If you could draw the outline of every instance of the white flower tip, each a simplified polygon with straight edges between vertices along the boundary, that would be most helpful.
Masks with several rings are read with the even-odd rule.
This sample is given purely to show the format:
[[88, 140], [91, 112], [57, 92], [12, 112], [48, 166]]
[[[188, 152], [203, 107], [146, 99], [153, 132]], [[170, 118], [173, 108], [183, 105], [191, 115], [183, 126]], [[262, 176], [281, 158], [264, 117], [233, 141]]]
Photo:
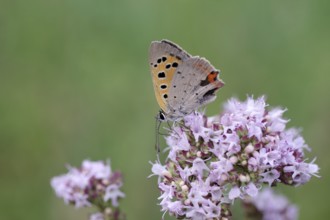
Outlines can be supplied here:
[[101, 190], [105, 188], [100, 184], [97, 184], [96, 187], [96, 189], [100, 191]]
[[183, 185], [181, 188], [183, 192], [187, 192], [189, 189], [187, 185]]
[[248, 154], [253, 153], [255, 148], [254, 147], [250, 142], [248, 145], [248, 146], [245, 147], [244, 152]]
[[105, 212], [106, 215], [111, 215], [112, 213], [112, 209], [109, 207], [107, 207], [104, 212]]
[[239, 174], [239, 178], [240, 182], [245, 183], [245, 182], [249, 182], [250, 181], [250, 177], [246, 175], [241, 174], [240, 176]]
[[220, 180], [223, 182], [226, 182], [224, 181], [228, 180], [228, 176], [225, 174], [221, 174]]
[[107, 179], [103, 179], [102, 182], [105, 186], [106, 185], [110, 184], [109, 180]]
[[236, 164], [238, 162], [238, 158], [235, 156], [231, 156], [229, 159], [229, 160], [232, 164]]
[[185, 205], [190, 205], [191, 202], [190, 199], [186, 199], [184, 202]]

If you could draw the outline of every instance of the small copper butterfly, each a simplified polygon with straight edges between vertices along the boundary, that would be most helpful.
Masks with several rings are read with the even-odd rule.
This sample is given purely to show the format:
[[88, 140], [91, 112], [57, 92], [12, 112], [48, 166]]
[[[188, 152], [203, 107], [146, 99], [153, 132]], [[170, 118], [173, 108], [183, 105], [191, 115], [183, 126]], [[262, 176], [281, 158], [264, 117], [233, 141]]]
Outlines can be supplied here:
[[193, 56], [189, 54], [174, 43], [167, 40], [162, 40], [160, 41], [153, 41], [150, 46], [149, 53], [149, 61], [153, 83], [156, 99], [161, 109], [157, 117], [158, 120], [163, 121], [168, 120], [175, 121], [192, 112], [202, 106], [214, 101], [216, 98], [215, 92], [225, 84], [219, 77], [220, 71], [216, 69], [204, 58], [197, 56]]

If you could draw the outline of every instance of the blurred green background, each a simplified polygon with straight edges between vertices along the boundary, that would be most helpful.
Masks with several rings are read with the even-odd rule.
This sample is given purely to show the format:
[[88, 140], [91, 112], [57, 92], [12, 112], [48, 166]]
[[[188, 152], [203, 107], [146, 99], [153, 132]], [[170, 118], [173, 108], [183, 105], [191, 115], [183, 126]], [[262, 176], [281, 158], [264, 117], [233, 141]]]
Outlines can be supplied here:
[[218, 94], [218, 99], [207, 107], [207, 115], [219, 113], [221, 104], [233, 95], [245, 100], [246, 94], [266, 95], [271, 106], [284, 106], [290, 110], [284, 115], [291, 120], [289, 126], [303, 127], [303, 135], [313, 151], [306, 156], [312, 159], [316, 156], [321, 169], [321, 179], [314, 178], [306, 185], [298, 188], [280, 187], [300, 208], [300, 220], [329, 218], [330, 152], [329, 142], [330, 120], [330, 27], [330, 2], [319, 0], [270, 1], [172, 0], [165, 1], [127, 0], [116, 1], [104, 0], [91, 1], [81, 0], [30, 0], [0, 0], [0, 220], [28, 220], [87, 219], [86, 213], [90, 211], [81, 211], [64, 205], [63, 201], [55, 197], [49, 183], [52, 176], [66, 172], [65, 164], [79, 165], [84, 158], [95, 160], [111, 158], [113, 170], [120, 169], [125, 175], [124, 191], [127, 197], [120, 203], [129, 220], [161, 219], [157, 198], [159, 194], [156, 186], [157, 178], [146, 179], [151, 172], [149, 161], [155, 161], [155, 122], [154, 117], [158, 109], [153, 90], [148, 63], [148, 48], [151, 41], [166, 38], [178, 43], [191, 54], [205, 56], [218, 68], [222, 70], [222, 77], [226, 85]]

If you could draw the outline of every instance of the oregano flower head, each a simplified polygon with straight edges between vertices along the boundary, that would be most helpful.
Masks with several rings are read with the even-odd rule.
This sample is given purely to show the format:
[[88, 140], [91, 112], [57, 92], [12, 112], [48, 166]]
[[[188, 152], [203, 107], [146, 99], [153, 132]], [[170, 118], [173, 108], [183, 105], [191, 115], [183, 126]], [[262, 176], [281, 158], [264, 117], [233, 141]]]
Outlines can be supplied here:
[[255, 99], [248, 97], [246, 101], [242, 102], [234, 98], [230, 99], [224, 106], [224, 111], [220, 114], [213, 117], [206, 117], [203, 113], [195, 112], [185, 117], [181, 122], [175, 123], [166, 139], [169, 152], [164, 166], [158, 161], [152, 165], [152, 173], [160, 177], [158, 186], [161, 192], [159, 199], [163, 211], [180, 218], [197, 220], [210, 219], [227, 219], [231, 217], [230, 206], [236, 198], [244, 199], [257, 196], [263, 184], [274, 186], [280, 183], [288, 185], [298, 186], [309, 181], [312, 175], [317, 176], [319, 168], [313, 161], [307, 162], [304, 152], [310, 150], [297, 128], [286, 129], [287, 121], [282, 116], [286, 109], [278, 108], [269, 109], [263, 97]]

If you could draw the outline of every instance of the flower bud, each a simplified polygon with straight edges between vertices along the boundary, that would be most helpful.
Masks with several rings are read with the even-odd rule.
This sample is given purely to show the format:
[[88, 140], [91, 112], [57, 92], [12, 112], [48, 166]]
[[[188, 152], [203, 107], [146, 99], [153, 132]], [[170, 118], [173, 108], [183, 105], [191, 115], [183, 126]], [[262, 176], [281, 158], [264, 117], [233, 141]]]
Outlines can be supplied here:
[[245, 147], [244, 152], [248, 154], [252, 153], [254, 150], [254, 146], [250, 143]]
[[191, 201], [188, 199], [187, 198], [184, 202], [185, 205], [190, 205]]
[[183, 185], [181, 188], [183, 192], [187, 192], [189, 189], [187, 185]]
[[97, 184], [96, 186], [96, 190], [100, 191], [104, 189], [104, 186], [100, 184]]
[[112, 209], [108, 207], [107, 207], [104, 212], [107, 216], [111, 215], [112, 213]]
[[105, 185], [109, 185], [110, 183], [108, 179], [104, 179], [103, 181], [102, 179], [102, 183]]
[[249, 181], [250, 179], [248, 176], [241, 174], [240, 173], [239, 178], [240, 182], [244, 183]]
[[229, 159], [229, 160], [232, 164], [236, 164], [238, 161], [238, 160], [237, 156], [231, 156]]
[[225, 182], [227, 179], [228, 181], [228, 176], [225, 174], [221, 174], [220, 179], [220, 181]]

